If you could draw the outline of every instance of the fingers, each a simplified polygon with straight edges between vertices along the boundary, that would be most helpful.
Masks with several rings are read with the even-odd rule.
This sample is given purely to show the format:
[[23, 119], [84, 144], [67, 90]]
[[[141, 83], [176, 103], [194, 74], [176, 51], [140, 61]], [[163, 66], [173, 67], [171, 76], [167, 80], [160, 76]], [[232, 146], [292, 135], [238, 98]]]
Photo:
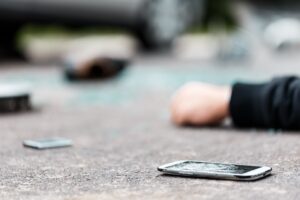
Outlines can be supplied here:
[[171, 100], [170, 110], [171, 112], [171, 121], [177, 125], [184, 125], [189, 124], [192, 120], [194, 109], [193, 95], [190, 90], [191, 88], [195, 86], [194, 83], [190, 83], [185, 85], [178, 90], [173, 96]]
[[174, 100], [171, 104], [171, 118], [172, 122], [176, 124], [177, 125], [184, 125], [187, 121], [187, 115], [186, 113], [180, 104], [179, 104], [175, 101]]

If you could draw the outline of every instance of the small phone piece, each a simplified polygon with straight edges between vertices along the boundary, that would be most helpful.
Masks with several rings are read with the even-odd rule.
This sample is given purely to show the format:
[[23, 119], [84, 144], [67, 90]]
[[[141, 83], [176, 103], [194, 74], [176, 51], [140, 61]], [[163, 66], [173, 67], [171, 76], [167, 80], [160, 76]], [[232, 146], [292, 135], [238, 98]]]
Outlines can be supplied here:
[[203, 178], [222, 179], [248, 181], [256, 180], [267, 176], [271, 174], [272, 168], [264, 166], [256, 166], [242, 165], [232, 164], [216, 163], [197, 161], [178, 161], [158, 167], [158, 170], [166, 174], [178, 176], [193, 177]]
[[55, 148], [59, 148], [72, 146], [72, 141], [68, 139], [62, 138], [48, 138], [50, 139], [45, 139], [31, 140], [27, 140], [23, 141], [24, 148], [25, 147], [27, 147], [41, 150], [46, 149]]

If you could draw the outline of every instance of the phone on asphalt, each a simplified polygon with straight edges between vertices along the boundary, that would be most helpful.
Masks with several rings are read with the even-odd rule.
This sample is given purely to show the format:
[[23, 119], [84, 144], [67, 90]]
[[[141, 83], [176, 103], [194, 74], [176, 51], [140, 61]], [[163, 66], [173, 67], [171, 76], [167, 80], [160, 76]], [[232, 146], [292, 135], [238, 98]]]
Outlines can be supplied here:
[[264, 166], [256, 166], [242, 165], [232, 164], [216, 163], [197, 161], [191, 161], [187, 160], [185, 161], [178, 161], [164, 165], [158, 167], [158, 170], [166, 174], [171, 175], [187, 177], [207, 178], [216, 179], [238, 180], [239, 181], [251, 181], [263, 178], [271, 174], [272, 168]]

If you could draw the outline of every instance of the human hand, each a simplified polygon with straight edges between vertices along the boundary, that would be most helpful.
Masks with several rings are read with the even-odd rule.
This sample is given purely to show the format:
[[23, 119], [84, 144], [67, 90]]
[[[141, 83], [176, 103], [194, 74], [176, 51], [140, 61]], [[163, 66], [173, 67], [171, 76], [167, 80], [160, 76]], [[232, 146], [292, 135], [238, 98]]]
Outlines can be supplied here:
[[210, 125], [219, 123], [226, 118], [229, 114], [229, 104], [231, 93], [231, 87], [219, 86], [197, 82], [192, 82], [185, 85], [178, 90], [173, 97], [171, 103], [171, 112], [172, 120], [175, 124], [180, 125], [196, 125], [200, 126], [206, 125]]

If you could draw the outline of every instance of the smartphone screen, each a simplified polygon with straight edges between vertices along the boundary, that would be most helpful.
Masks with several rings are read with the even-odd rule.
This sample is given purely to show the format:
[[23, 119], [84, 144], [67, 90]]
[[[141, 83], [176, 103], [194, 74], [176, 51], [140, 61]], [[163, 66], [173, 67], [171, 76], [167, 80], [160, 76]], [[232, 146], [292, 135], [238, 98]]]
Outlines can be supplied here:
[[204, 173], [202, 172], [214, 173], [237, 174], [243, 174], [256, 169], [260, 168], [261, 167], [255, 166], [237, 165], [231, 164], [211, 163], [201, 162], [189, 161], [185, 161], [187, 162], [183, 162], [172, 165], [166, 167], [167, 170], [177, 171], [181, 171], [197, 173]]

